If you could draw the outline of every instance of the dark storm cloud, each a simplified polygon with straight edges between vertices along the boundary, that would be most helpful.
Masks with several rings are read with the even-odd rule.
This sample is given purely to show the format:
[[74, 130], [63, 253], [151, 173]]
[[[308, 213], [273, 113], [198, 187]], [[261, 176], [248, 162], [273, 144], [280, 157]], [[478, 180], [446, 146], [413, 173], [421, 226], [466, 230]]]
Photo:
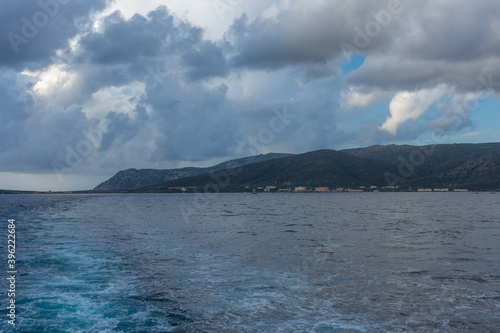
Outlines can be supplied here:
[[177, 37], [179, 32], [173, 21], [174, 19], [165, 8], [160, 8], [149, 13], [147, 18], [137, 14], [128, 20], [126, 20], [122, 17], [120, 12], [113, 13], [104, 20], [102, 33], [92, 33], [82, 38], [81, 45], [85, 52], [91, 55], [91, 59], [95, 62], [103, 64], [124, 63], [128, 63], [144, 58], [152, 58], [165, 54], [169, 36]]
[[156, 66], [170, 59], [179, 57], [187, 67], [184, 71], [190, 80], [197, 80], [225, 75], [227, 71], [226, 59], [222, 49], [213, 42], [203, 40], [203, 30], [193, 26], [186, 22], [176, 20], [166, 7], [160, 6], [146, 16], [136, 15], [126, 21], [118, 11], [105, 18], [101, 32], [94, 32], [83, 37], [80, 44], [81, 48], [80, 61], [90, 58], [93, 63], [104, 65], [122, 64], [130, 66], [129, 71], [139, 70], [144, 74], [146, 66]]
[[[49, 108], [37, 109], [30, 107], [23, 107], [15, 110], [10, 114], [15, 114], [16, 111], [24, 110], [30, 114], [22, 119], [16, 119], [3, 133], [6, 139], [7, 145], [2, 147], [0, 158], [0, 164], [2, 167], [1, 171], [20, 172], [35, 172], [52, 170], [52, 162], [59, 160], [64, 161], [67, 154], [67, 147], [76, 147], [84, 136], [84, 132], [89, 128], [85, 117], [78, 108], [71, 108], [62, 113], [54, 113]], [[2, 115], [7, 115], [7, 113], [2, 111]]]
[[489, 81], [489, 75], [493, 75], [496, 78], [500, 78], [500, 57], [496, 58], [495, 57], [462, 62], [457, 61], [453, 62], [448, 62], [440, 60], [402, 59], [396, 62], [392, 56], [384, 56], [379, 58], [377, 57], [368, 58], [364, 66], [348, 75], [346, 82], [349, 84], [388, 90], [413, 90], [433, 87], [443, 83], [456, 87], [462, 91], [489, 90], [490, 86], [494, 90], [498, 91], [499, 86], [493, 82], [493, 84], [483, 83], [481, 81]]
[[[76, 48], [64, 50], [57, 58], [57, 68], [76, 75], [65, 87], [67, 94], [56, 96], [46, 95], [48, 90], [43, 90], [56, 76], [44, 58], [32, 58], [34, 65], [48, 75], [42, 85], [35, 89], [34, 85], [43, 81], [43, 76], [3, 70], [0, 86], [2, 101], [0, 108], [0, 127], [7, 139], [2, 141], [0, 163], [3, 171], [51, 170], [55, 162], [58, 169], [76, 171], [86, 166], [118, 168], [125, 166], [147, 165], [150, 161], [169, 161], [175, 164], [178, 160], [201, 161], [218, 156], [231, 155], [230, 147], [234, 144], [235, 125], [227, 114], [230, 109], [226, 103], [227, 85], [209, 88], [196, 81], [226, 74], [226, 62], [223, 52], [216, 43], [203, 39], [203, 30], [176, 18], [164, 7], [159, 7], [145, 17], [138, 14], [126, 20], [117, 12], [105, 17], [100, 31], [84, 33]], [[53, 56], [56, 48], [68, 45], [68, 35], [57, 42], [57, 34], [47, 47], [47, 54]], [[122, 99], [129, 106], [136, 106], [128, 114], [112, 101]], [[88, 157], [86, 151], [78, 152], [90, 144], [92, 152]], [[97, 114], [89, 113], [88, 101], [93, 109], [97, 108]], [[60, 86], [53, 85], [54, 93], [64, 88]], [[184, 78], [193, 82], [188, 85], [183, 84]], [[94, 133], [94, 139], [89, 141], [89, 133]], [[35, 105], [31, 94], [37, 97]], [[18, 59], [20, 65], [27, 65]], [[44, 38], [40, 31], [40, 41]], [[69, 99], [63, 95], [73, 95]], [[98, 125], [104, 121], [106, 126]]]
[[0, 113], [0, 134], [1, 132], [3, 137], [0, 143], [0, 153], [5, 152], [17, 144], [18, 141], [22, 140], [22, 133], [23, 123], [30, 115], [29, 110], [32, 109], [33, 103], [33, 97], [18, 86], [16, 74], [11, 72], [0, 73], [0, 98], [1, 102]]
[[198, 48], [183, 55], [183, 58], [185, 62], [190, 68], [187, 76], [192, 80], [196, 80], [213, 77], [223, 77], [228, 73], [228, 69], [226, 59], [221, 48], [209, 41], [204, 41]]
[[495, 0], [466, 1], [358, 1], [307, 2], [291, 1], [289, 7], [270, 18], [261, 18], [251, 21], [244, 15], [235, 21], [226, 35], [226, 39], [233, 45], [231, 63], [235, 68], [242, 67], [252, 69], [274, 70], [288, 66], [300, 67], [312, 78], [324, 75], [335, 75], [335, 71], [324, 69], [320, 72], [307, 70], [313, 64], [326, 63], [330, 66], [336, 67], [350, 56], [356, 54], [368, 54], [368, 61], [357, 71], [352, 72], [347, 78], [346, 84], [356, 85], [391, 91], [401, 89], [416, 90], [445, 83], [465, 91], [474, 91], [479, 83], [478, 79], [493, 73], [495, 77], [499, 75], [500, 61], [500, 8]]
[[456, 87], [462, 91], [486, 90], [500, 92], [498, 84], [494, 85], [488, 77], [492, 75], [498, 82], [500, 75], [500, 40], [498, 32], [500, 28], [500, 10], [497, 1], [483, 0], [481, 1], [433, 1], [421, 2], [406, 14], [407, 21], [400, 27], [405, 30], [405, 35], [400, 35], [396, 43], [383, 52], [378, 52], [371, 55], [363, 67], [349, 75], [347, 79], [348, 84], [388, 90], [415, 90], [436, 86], [442, 83]]
[[205, 88], [199, 83], [192, 83], [188, 86], [182, 87], [178, 85], [175, 77], [165, 77], [163, 83], [159, 88], [147, 92], [147, 101], [157, 111], [151, 116], [153, 121], [161, 131], [154, 139], [156, 148], [151, 157], [156, 161], [169, 160], [201, 161], [214, 157], [226, 156], [232, 153], [238, 128], [237, 115], [231, 114], [238, 107], [227, 100], [227, 86], [222, 85], [211, 88]]
[[500, 8], [497, 1], [492, 0], [465, 1], [429, 1], [420, 7], [415, 7], [409, 15], [411, 19], [409, 36], [398, 44], [397, 51], [410, 57], [429, 60], [442, 60], [450, 62], [456, 61], [460, 62], [497, 57], [500, 53], [499, 32], [500, 24]]
[[145, 126], [149, 117], [145, 109], [142, 105], [138, 105], [135, 109], [136, 118], [132, 120], [128, 114], [118, 114], [115, 112], [109, 112], [105, 118], [110, 128], [103, 134], [99, 149], [100, 152], [106, 152], [115, 147], [112, 145], [119, 145], [123, 143], [134, 139], [138, 134], [141, 127]]
[[[236, 45], [236, 53], [232, 59], [232, 63], [238, 67], [269, 69], [274, 69], [289, 65], [320, 62], [343, 57], [344, 53], [341, 47], [341, 43], [347, 43], [355, 47], [363, 46], [363, 53], [384, 49], [392, 46], [393, 40], [388, 32], [393, 31], [399, 24], [399, 20], [395, 17], [402, 12], [403, 7], [399, 1], [375, 1], [359, 0], [350, 2], [340, 1], [321, 2], [320, 6], [316, 2], [307, 3], [299, 1], [292, 1], [289, 8], [281, 11], [276, 17], [268, 18], [260, 18], [250, 23], [245, 15], [234, 22], [226, 37]], [[382, 11], [388, 13], [387, 24], [391, 29], [380, 29], [375, 38], [364, 45], [360, 45], [356, 39], [359, 34], [365, 35], [368, 22], [374, 21], [374, 17]], [[394, 14], [389, 13], [388, 4], [391, 9]]]
[[68, 41], [78, 33], [78, 25], [86, 23], [90, 13], [104, 8], [108, 0], [25, 0], [21, 1], [3, 1], [0, 13], [0, 65], [20, 67], [28, 64], [33, 68], [39, 68], [47, 65], [57, 49], [68, 47]]

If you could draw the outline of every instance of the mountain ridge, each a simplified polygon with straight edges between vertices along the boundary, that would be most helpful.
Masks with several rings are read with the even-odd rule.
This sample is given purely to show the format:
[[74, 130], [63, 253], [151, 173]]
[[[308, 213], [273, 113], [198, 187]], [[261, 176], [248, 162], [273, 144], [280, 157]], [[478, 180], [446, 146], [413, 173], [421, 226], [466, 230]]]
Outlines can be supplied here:
[[268, 153], [226, 161], [210, 167], [201, 168], [195, 167], [188, 167], [173, 169], [139, 169], [131, 168], [117, 172], [114, 176], [98, 185], [92, 190], [96, 191], [105, 191], [126, 190], [137, 189], [143, 187], [150, 186], [181, 178], [185, 178], [226, 169], [233, 167], [284, 157], [290, 156], [293, 154], [277, 153]]
[[[154, 184], [153, 179], [148, 186], [136, 186], [124, 189], [139, 192], [164, 192], [169, 188], [192, 187], [201, 188], [205, 187], [222, 188], [228, 191], [239, 190], [243, 187], [254, 186], [266, 186], [289, 187], [297, 186], [320, 187], [400, 186], [407, 188], [426, 187], [466, 187], [472, 189], [491, 189], [500, 188], [500, 143], [486, 143], [482, 144], [442, 144], [422, 146], [400, 145], [377, 145], [361, 148], [338, 150], [325, 149], [299, 154], [277, 154], [258, 159], [253, 157], [229, 161], [210, 168], [192, 168], [174, 169], [177, 173], [176, 178]], [[196, 173], [183, 178], [182, 170], [192, 170]], [[136, 169], [129, 169], [121, 172], [126, 173]], [[241, 164], [241, 160], [248, 162]]]
[[[207, 187], [256, 186], [275, 186], [279, 187], [294, 186], [306, 186], [310, 187], [321, 186], [354, 186], [367, 183], [379, 183], [383, 181], [383, 171], [387, 170], [387, 165], [353, 156], [341, 151], [324, 149], [288, 157], [251, 164], [234, 169], [222, 170], [212, 173], [171, 181], [165, 184], [159, 184], [148, 189], [161, 189], [165, 187]], [[395, 167], [389, 169], [395, 172]]]

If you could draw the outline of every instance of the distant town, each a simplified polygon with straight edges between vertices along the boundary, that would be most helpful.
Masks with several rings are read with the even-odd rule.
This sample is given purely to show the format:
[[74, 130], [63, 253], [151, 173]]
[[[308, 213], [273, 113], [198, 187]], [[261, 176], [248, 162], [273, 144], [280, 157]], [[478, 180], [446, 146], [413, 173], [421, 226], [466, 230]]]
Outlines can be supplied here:
[[[377, 186], [361, 186], [357, 188], [344, 188], [340, 187], [336, 188], [324, 187], [310, 187], [302, 186], [279, 188], [281, 187], [269, 185], [264, 187], [258, 186], [254, 187], [250, 186], [245, 186], [243, 190], [238, 192], [267, 193], [338, 193], [347, 192], [351, 193], [374, 192], [431, 192], [469, 192], [469, 189], [445, 188], [419, 188], [415, 189], [407, 188], [403, 188], [399, 186], [385, 186], [381, 187]], [[169, 187], [168, 190], [172, 191], [176, 191], [184, 193], [195, 192], [202, 192], [203, 188], [193, 187]], [[206, 191], [210, 192], [210, 187], [204, 190]], [[213, 192], [219, 192], [212, 189]], [[235, 190], [230, 192], [236, 192]]]
[[[263, 187], [259, 186], [253, 187], [247, 186], [237, 189], [233, 188], [230, 190], [222, 188], [207, 187], [203, 188], [192, 186], [190, 187], [172, 187], [164, 188], [160, 191], [154, 191], [150, 190], [146, 191], [118, 190], [98, 191], [94, 190], [72, 191], [24, 191], [0, 190], [0, 194], [106, 194], [119, 193], [123, 194], [128, 193], [367, 193], [390, 192], [469, 192], [469, 189], [445, 188], [403, 188], [399, 186], [385, 186], [381, 187], [375, 186], [363, 186], [356, 188], [350, 188], [310, 187], [301, 186], [281, 188], [274, 186], [267, 186]], [[480, 192], [487, 192], [494, 193], [497, 191], [474, 191], [475, 193]]]

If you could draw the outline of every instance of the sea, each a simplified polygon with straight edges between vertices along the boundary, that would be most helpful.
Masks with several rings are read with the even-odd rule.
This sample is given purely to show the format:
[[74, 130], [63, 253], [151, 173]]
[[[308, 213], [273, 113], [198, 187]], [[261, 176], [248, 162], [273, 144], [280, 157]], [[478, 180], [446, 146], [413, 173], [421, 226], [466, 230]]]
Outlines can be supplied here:
[[[500, 193], [451, 193], [332, 193], [188, 194], [100, 194], [0, 195], [0, 268], [0, 332], [314, 332], [500, 332]], [[15, 219], [15, 296], [9, 297], [8, 249], [9, 219]], [[15, 321], [8, 316], [11, 299], [15, 301]]]

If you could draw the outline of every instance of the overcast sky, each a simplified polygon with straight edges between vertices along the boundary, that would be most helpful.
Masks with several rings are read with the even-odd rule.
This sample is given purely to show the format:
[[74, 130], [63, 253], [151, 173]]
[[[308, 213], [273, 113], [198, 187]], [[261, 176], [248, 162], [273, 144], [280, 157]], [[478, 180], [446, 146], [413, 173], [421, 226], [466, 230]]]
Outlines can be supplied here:
[[171, 168], [191, 165], [206, 166], [234, 158], [268, 152], [300, 153], [324, 148], [339, 149], [380, 144], [416, 144], [500, 141], [500, 3], [496, 0], [423, 0], [419, 1], [375, 0], [285, 0], [281, 1], [241, 0], [33, 0], [13, 1], [1, 0], [0, 27], [0, 189], [64, 190], [91, 189], [120, 170], [131, 168]]

